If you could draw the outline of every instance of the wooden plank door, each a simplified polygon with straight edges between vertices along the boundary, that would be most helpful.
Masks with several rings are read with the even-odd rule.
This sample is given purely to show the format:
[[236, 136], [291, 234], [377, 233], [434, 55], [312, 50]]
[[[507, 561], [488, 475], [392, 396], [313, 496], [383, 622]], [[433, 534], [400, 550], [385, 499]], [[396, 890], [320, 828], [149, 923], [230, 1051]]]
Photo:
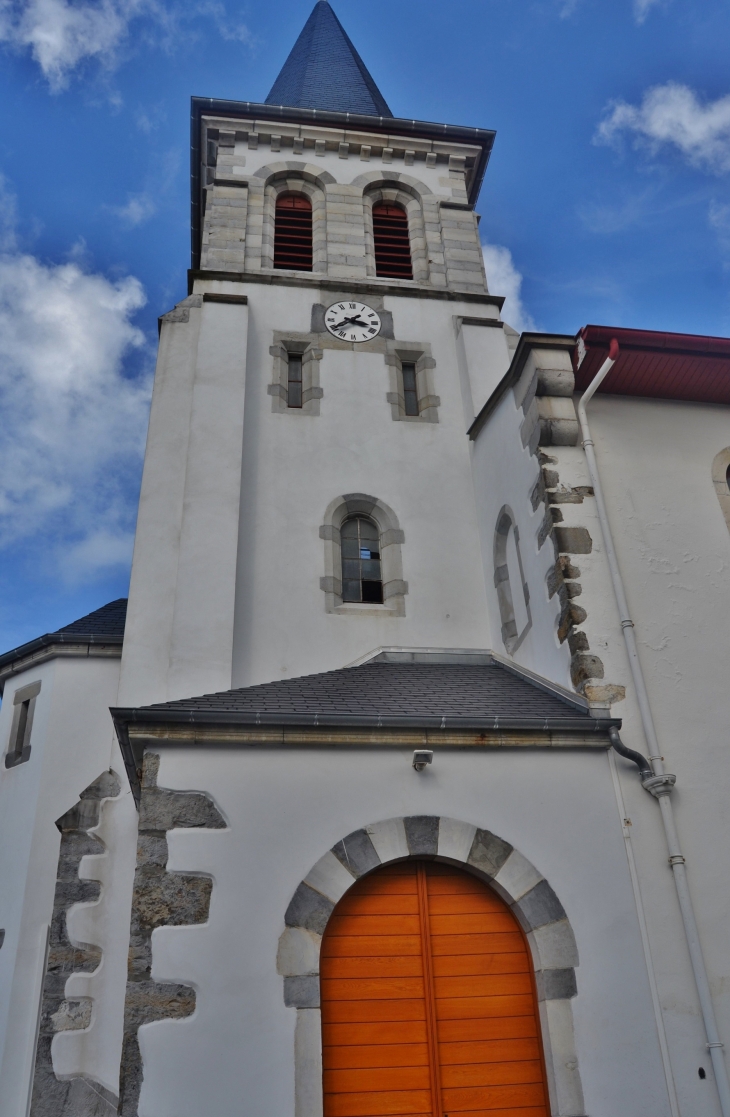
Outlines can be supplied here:
[[409, 861], [382, 868], [355, 884], [336, 907], [323, 938], [321, 963], [324, 1091], [324, 1117], [510, 1117], [548, 1117], [548, 1108], [531, 962], [524, 937], [510, 910], [486, 885], [460, 870], [434, 862]]

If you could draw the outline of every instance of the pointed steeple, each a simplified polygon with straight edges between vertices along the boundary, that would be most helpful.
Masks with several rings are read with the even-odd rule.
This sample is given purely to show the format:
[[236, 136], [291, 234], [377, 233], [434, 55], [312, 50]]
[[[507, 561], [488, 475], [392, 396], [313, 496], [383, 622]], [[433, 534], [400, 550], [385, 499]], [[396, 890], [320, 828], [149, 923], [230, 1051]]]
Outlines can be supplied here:
[[266, 99], [266, 104], [392, 117], [392, 113], [359, 55], [330, 6], [328, 0], [318, 0], [310, 16]]

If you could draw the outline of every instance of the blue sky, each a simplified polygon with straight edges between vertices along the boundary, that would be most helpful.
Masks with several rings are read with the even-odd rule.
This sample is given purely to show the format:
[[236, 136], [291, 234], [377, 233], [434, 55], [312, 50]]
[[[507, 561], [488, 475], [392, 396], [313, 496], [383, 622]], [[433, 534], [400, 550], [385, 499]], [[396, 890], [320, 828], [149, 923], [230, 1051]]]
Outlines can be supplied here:
[[[49, 631], [126, 592], [158, 317], [185, 295], [189, 252], [188, 148], [190, 95], [263, 101], [312, 6], [313, 0], [271, 0], [261, 5], [212, 0], [0, 0], [0, 97], [4, 106], [0, 140], [0, 651]], [[588, 322], [717, 335], [730, 335], [730, 74], [727, 63], [730, 11], [725, 0], [449, 0], [336, 0], [333, 5], [396, 115], [497, 129], [497, 139], [478, 208], [491, 290], [509, 295], [504, 316], [518, 327], [572, 333]]]

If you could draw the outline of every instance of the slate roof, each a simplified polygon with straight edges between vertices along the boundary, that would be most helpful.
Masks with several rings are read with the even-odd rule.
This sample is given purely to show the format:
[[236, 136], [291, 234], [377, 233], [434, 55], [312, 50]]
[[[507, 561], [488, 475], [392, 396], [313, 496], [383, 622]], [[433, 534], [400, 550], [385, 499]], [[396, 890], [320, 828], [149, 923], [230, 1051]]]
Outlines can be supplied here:
[[63, 633], [102, 636], [114, 636], [123, 637], [124, 633], [127, 609], [127, 598], [115, 600], [60, 629], [54, 634]]
[[327, 0], [319, 0], [313, 10], [274, 84], [266, 100], [266, 105], [279, 105], [378, 116], [392, 117], [392, 113], [370, 74]]
[[113, 710], [117, 722], [168, 722], [282, 725], [322, 725], [415, 726], [508, 728], [516, 727], [606, 730], [605, 720], [591, 717], [586, 703], [577, 695], [571, 696], [550, 684], [512, 670], [496, 660], [484, 655], [479, 663], [411, 662], [370, 661], [363, 665], [143, 707], [136, 710]]
[[117, 599], [62, 628], [50, 633], [45, 634], [27, 643], [0, 655], [0, 670], [8, 667], [17, 661], [22, 660], [51, 645], [64, 643], [113, 644], [122, 644], [125, 626], [127, 607], [127, 599]]

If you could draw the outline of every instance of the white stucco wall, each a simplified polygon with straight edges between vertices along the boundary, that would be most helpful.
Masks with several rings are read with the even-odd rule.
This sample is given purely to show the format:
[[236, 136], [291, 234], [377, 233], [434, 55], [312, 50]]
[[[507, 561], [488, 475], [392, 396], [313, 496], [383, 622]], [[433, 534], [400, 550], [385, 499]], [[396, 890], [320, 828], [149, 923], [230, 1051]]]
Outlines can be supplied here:
[[505, 394], [471, 447], [474, 484], [488, 614], [493, 650], [507, 655], [501, 636], [501, 622], [497, 592], [494, 581], [494, 539], [500, 510], [506, 505], [513, 511], [519, 531], [519, 545], [525, 579], [529, 588], [532, 626], [513, 656], [515, 662], [572, 690], [570, 675], [570, 654], [567, 645], [559, 643], [557, 628], [560, 606], [557, 596], [550, 598], [546, 578], [555, 561], [555, 549], [550, 539], [538, 547], [538, 535], [546, 510], [541, 502], [533, 512], [530, 498], [540, 474], [537, 457], [521, 444], [520, 426], [524, 418], [522, 408], [516, 406], [514, 392], [510, 389]]
[[[432, 371], [434, 391], [440, 398], [439, 423], [394, 422], [386, 395], [391, 386], [384, 354], [353, 346], [347, 350], [324, 349], [319, 379], [324, 392], [318, 416], [273, 411], [267, 389], [273, 378], [273, 359], [269, 353], [274, 330], [308, 333], [313, 303], [330, 304], [333, 295], [317, 289], [241, 284], [249, 299], [250, 318], [233, 683], [240, 686], [340, 667], [382, 645], [461, 647], [490, 647], [478, 534], [456, 350], [455, 315], [476, 312], [473, 305], [409, 296], [385, 298], [385, 309], [393, 313], [395, 338], [406, 347], [429, 342], [436, 366]], [[318, 535], [328, 504], [337, 497], [355, 491], [379, 498], [393, 509], [404, 532], [403, 577], [408, 583], [404, 617], [327, 614], [320, 579], [324, 574], [324, 542]], [[501, 329], [480, 328], [481, 337], [504, 336]], [[485, 360], [505, 359], [504, 354], [494, 357], [485, 344]]]
[[[612, 527], [661, 748], [668, 770], [677, 774], [676, 814], [722, 1038], [730, 1044], [730, 972], [727, 947], [730, 900], [727, 873], [730, 854], [726, 798], [728, 778], [727, 742], [730, 707], [725, 650], [730, 612], [730, 535], [712, 484], [711, 468], [714, 455], [730, 443], [730, 415], [727, 408], [673, 402], [600, 396], [591, 404], [590, 420]], [[688, 979], [685, 949], [679, 948], [680, 965], [673, 964], [667, 919], [678, 920], [672, 899], [664, 895], [666, 850], [642, 832], [636, 834], [641, 880], [670, 1029], [676, 1038], [675, 1057], [691, 1076], [708, 1060], [693, 1024], [697, 1019], [696, 996]], [[588, 608], [588, 624], [611, 681], [629, 683], [620, 632], [602, 558], [598, 524], [590, 524], [595, 554], [578, 558], [586, 574], [581, 602]], [[630, 686], [627, 700], [613, 710], [625, 719], [624, 740], [646, 751]], [[639, 813], [641, 793], [629, 778], [627, 794]], [[571, 461], [573, 475], [583, 466], [580, 459]]]
[[[327, 850], [354, 829], [387, 817], [415, 814], [446, 815], [487, 828], [513, 844], [548, 879], [567, 911], [579, 945], [578, 995], [573, 1001], [577, 1049], [587, 1111], [593, 1117], [615, 1117], [615, 1113], [660, 1117], [668, 1113], [665, 1088], [620, 823], [606, 755], [601, 751], [549, 755], [541, 751], [437, 752], [432, 767], [421, 776], [413, 771], [410, 750], [163, 749], [159, 785], [209, 791], [230, 826], [224, 831], [171, 831], [169, 869], [207, 872], [214, 878], [209, 923], [192, 928], [161, 928], [153, 933], [153, 977], [192, 984], [198, 993], [195, 1014], [187, 1020], [147, 1025], [140, 1032], [145, 1074], [139, 1112], [142, 1117], [186, 1117], [214, 1111], [217, 1117], [238, 1117], [243, 1096], [248, 1112], [294, 1112], [294, 1010], [284, 1007], [282, 981], [276, 971], [276, 953], [285, 910], [300, 881]], [[697, 1117], [715, 1117], [698, 1092]]]
[[95, 657], [79, 659], [62, 657], [41, 663], [7, 681], [0, 716], [0, 739], [4, 754], [8, 746], [15, 690], [39, 679], [42, 687], [37, 698], [31, 738], [31, 754], [28, 761], [9, 769], [0, 767], [0, 925], [7, 930], [0, 956], [0, 1112], [5, 1117], [25, 1117], [30, 1089], [47, 933], [52, 915], [60, 834], [54, 822], [78, 801], [80, 793], [113, 764], [120, 770], [108, 708], [116, 701], [120, 659]]

